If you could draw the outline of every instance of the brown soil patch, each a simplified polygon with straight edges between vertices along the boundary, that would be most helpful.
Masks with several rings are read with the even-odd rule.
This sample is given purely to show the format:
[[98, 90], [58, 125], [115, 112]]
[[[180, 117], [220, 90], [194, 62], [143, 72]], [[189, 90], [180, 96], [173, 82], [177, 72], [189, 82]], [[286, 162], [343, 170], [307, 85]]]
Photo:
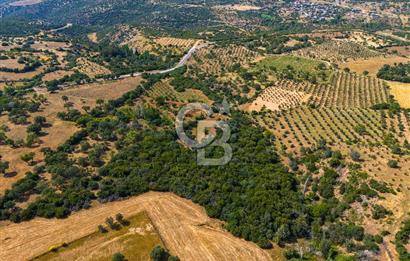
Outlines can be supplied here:
[[21, 64], [17, 62], [17, 59], [8, 59], [6, 60], [0, 60], [0, 67], [7, 68], [16, 69], [20, 69], [24, 68], [24, 64]]
[[386, 48], [389, 53], [397, 52], [398, 55], [406, 56], [410, 56], [410, 46], [394, 46], [396, 47], [392, 47]]
[[168, 37], [163, 37], [155, 40], [156, 43], [162, 46], [168, 47], [172, 46], [177, 47], [181, 47], [185, 49], [192, 47], [195, 44], [196, 40], [190, 39], [184, 39]]
[[162, 193], [151, 192], [132, 198], [119, 202], [114, 202], [96, 206], [88, 210], [78, 212], [63, 220], [48, 220], [40, 218], [31, 221], [18, 224], [10, 224], [0, 227], [0, 241], [2, 245], [0, 252], [0, 260], [26, 260], [48, 251], [50, 246], [58, 245], [64, 242], [70, 242], [95, 232], [98, 225], [104, 223], [106, 218], [120, 212], [127, 218], [135, 215], [142, 211], [146, 211], [151, 219], [153, 224], [158, 231], [165, 245], [173, 255], [177, 255], [183, 260], [271, 260], [269, 254], [258, 247], [253, 243], [237, 238], [222, 229], [220, 222], [208, 217], [204, 209], [190, 201], [169, 193]]

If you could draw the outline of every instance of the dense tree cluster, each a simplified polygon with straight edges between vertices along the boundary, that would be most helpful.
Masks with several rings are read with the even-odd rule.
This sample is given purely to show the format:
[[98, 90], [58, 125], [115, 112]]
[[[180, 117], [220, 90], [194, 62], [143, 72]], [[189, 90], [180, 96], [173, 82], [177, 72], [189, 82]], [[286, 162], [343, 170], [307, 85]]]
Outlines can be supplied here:
[[399, 255], [401, 261], [403, 261], [410, 260], [410, 253], [407, 249], [406, 246], [408, 243], [410, 239], [410, 220], [408, 220], [404, 222], [402, 227], [395, 237], [395, 241], [396, 249]]
[[390, 65], [384, 65], [379, 71], [377, 75], [377, 77], [387, 80], [396, 81], [407, 83], [410, 83], [410, 63], [398, 63], [400, 64]]

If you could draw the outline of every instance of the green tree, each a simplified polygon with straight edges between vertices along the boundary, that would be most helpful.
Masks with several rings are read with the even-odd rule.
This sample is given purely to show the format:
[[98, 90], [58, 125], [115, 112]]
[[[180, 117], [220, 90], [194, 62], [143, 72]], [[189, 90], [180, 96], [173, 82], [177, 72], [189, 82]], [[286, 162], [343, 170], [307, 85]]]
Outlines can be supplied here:
[[35, 153], [33, 152], [28, 152], [30, 153], [26, 153], [21, 156], [21, 159], [30, 165], [32, 165], [34, 157], [35, 157]]
[[9, 162], [7, 161], [1, 161], [0, 159], [0, 173], [5, 174], [9, 167]]
[[115, 253], [112, 258], [112, 261], [124, 261], [126, 260], [124, 255], [123, 255], [120, 253]]

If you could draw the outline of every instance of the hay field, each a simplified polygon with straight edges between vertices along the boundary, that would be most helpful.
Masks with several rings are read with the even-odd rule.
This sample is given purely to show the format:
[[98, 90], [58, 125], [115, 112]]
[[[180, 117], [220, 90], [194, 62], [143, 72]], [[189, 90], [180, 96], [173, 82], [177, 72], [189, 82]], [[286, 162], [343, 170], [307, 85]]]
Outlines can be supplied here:
[[376, 76], [379, 70], [386, 64], [392, 65], [396, 63], [403, 63], [410, 62], [410, 58], [406, 58], [397, 56], [391, 56], [389, 57], [377, 57], [366, 59], [359, 59], [354, 61], [350, 61], [346, 63], [340, 64], [341, 69], [342, 68], [348, 68], [353, 72], [355, 72], [361, 74], [365, 71], [368, 71], [370, 75], [375, 76]]
[[410, 83], [402, 83], [398, 82], [388, 81], [388, 85], [390, 86], [390, 91], [391, 93], [403, 108], [410, 108]]
[[[115, 99], [120, 97], [125, 93], [134, 89], [139, 85], [141, 81], [141, 77], [129, 77], [129, 78], [117, 80], [100, 82], [94, 83], [75, 86], [67, 88], [59, 92], [59, 95], [65, 95], [71, 97], [75, 97], [80, 98], [92, 103], [98, 99]], [[90, 106], [94, 104], [86, 104]]]
[[164, 244], [171, 254], [179, 256], [183, 260], [194, 260], [199, 261], [204, 260], [271, 260], [269, 254], [258, 247], [253, 243], [237, 238], [222, 229], [219, 222], [208, 217], [204, 209], [188, 200], [179, 197], [171, 193], [151, 192], [119, 202], [113, 202], [96, 206], [88, 210], [84, 210], [76, 213], [63, 220], [49, 220], [38, 218], [31, 221], [18, 224], [8, 224], [0, 227], [0, 241], [2, 245], [0, 256], [0, 260], [27, 260], [48, 251], [50, 246], [58, 245], [64, 242], [70, 242], [96, 232], [98, 225], [104, 223], [106, 217], [121, 213], [127, 218], [134, 216], [142, 211], [146, 211], [156, 229], [159, 233]]

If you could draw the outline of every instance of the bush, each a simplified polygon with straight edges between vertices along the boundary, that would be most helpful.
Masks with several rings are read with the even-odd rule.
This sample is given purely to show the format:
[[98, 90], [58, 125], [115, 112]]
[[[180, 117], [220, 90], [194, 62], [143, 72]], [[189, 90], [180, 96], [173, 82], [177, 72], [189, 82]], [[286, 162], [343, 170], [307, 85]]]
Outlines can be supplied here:
[[388, 162], [388, 166], [391, 168], [398, 168], [398, 161], [396, 160], [389, 160]]

